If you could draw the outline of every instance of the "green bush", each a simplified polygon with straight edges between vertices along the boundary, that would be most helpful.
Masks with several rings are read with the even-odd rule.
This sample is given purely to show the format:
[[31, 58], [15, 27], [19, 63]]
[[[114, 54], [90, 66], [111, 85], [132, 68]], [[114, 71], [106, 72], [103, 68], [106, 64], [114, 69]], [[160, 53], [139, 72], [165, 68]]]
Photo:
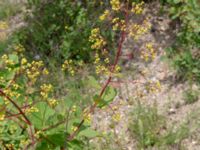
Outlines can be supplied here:
[[187, 89], [189, 90], [185, 91], [183, 97], [184, 95], [184, 100], [186, 104], [191, 104], [197, 101], [198, 101], [199, 93], [197, 90]]
[[181, 144], [182, 140], [189, 136], [189, 131], [188, 126], [185, 125], [185, 123], [181, 124], [180, 126], [176, 127], [174, 125], [169, 127], [166, 126], [166, 118], [158, 113], [157, 108], [156, 106], [145, 106], [141, 104], [138, 104], [132, 113], [133, 118], [130, 119], [129, 130], [130, 128], [133, 137], [137, 140], [138, 148], [139, 149], [170, 149], [174, 147], [172, 146], [178, 146], [178, 147], [182, 146]]
[[[80, 1], [69, 0], [43, 1], [35, 1], [29, 0], [29, 6], [32, 11], [27, 17], [28, 25], [24, 28], [18, 33], [19, 41], [25, 48], [29, 56], [34, 56], [38, 55], [43, 58], [48, 58], [52, 56], [56, 59], [57, 63], [58, 62], [63, 59], [71, 59], [88, 61], [91, 57], [91, 51], [90, 44], [88, 40], [92, 28], [98, 24], [98, 17], [104, 7], [106, 3], [101, 5], [99, 1], [92, 1], [86, 0], [82, 2]], [[109, 30], [106, 34], [109, 36]]]
[[172, 47], [167, 50], [167, 52], [168, 56], [174, 60], [174, 65], [176, 68], [178, 72], [179, 76], [180, 76], [191, 81], [196, 81], [200, 82], [200, 50], [199, 52], [200, 46], [200, 3], [196, 0], [188, 0], [184, 1], [178, 0], [167, 0], [168, 5], [169, 3], [170, 9], [169, 13], [170, 12], [172, 19], [177, 19], [181, 21], [181, 28], [177, 36], [177, 39]]

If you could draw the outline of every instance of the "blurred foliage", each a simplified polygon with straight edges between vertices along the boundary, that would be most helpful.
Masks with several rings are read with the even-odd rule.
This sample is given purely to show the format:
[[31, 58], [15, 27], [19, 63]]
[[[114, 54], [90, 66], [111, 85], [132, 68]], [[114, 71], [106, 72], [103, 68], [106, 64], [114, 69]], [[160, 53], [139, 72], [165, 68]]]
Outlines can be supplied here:
[[178, 0], [167, 0], [168, 5], [169, 3], [170, 9], [169, 11], [172, 18], [172, 19], [176, 19], [180, 20], [181, 24], [181, 29], [180, 29], [178, 34], [177, 35], [177, 39], [172, 47], [167, 49], [167, 52], [168, 56], [174, 60], [174, 65], [177, 70], [179, 76], [183, 77], [184, 79], [188, 79], [191, 81], [196, 81], [200, 82], [200, 5], [199, 1], [195, 0], [184, 0], [186, 1]]
[[183, 93], [185, 103], [187, 104], [191, 104], [197, 101], [198, 101], [199, 95], [199, 91], [198, 90], [194, 90], [191, 88], [187, 90]]
[[[26, 21], [28, 25], [19, 31], [18, 34], [19, 41], [25, 48], [28, 55], [32, 57], [41, 57], [47, 59], [52, 56], [55, 58], [57, 63], [61, 63], [60, 60], [64, 59], [83, 60], [87, 62], [91, 59], [91, 46], [88, 40], [91, 30], [94, 26], [99, 25], [98, 18], [103, 9], [108, 2], [103, 3], [103, 1], [91, 1], [87, 0], [83, 1], [66, 0], [46, 1], [28, 0], [28, 7], [30, 11], [26, 17]], [[111, 33], [109, 29], [104, 33], [108, 36], [106, 37], [111, 40]]]
[[188, 126], [185, 125], [185, 123], [177, 127], [172, 126], [168, 127], [166, 123], [166, 118], [162, 115], [159, 114], [157, 110], [157, 106], [148, 106], [138, 103], [134, 108], [132, 112], [132, 116], [130, 119], [129, 129], [131, 130], [132, 135], [137, 141], [138, 150], [139, 149], [149, 149], [153, 148], [160, 149], [170, 149], [177, 145], [178, 148], [182, 147], [181, 143], [189, 134]]
[[21, 7], [22, 7], [19, 3], [15, 2], [17, 3], [14, 5], [12, 4], [14, 3], [8, 0], [1, 0], [0, 3], [0, 20], [10, 19], [8, 18], [12, 16], [13, 16], [21, 11]]
[[[36, 145], [36, 150], [45, 149], [57, 149], [66, 145], [67, 144], [67, 148], [81, 150], [90, 138], [98, 136], [98, 132], [90, 128], [91, 120], [91, 116], [87, 114], [88, 108], [95, 99], [97, 98], [93, 95], [98, 93], [100, 86], [97, 80], [92, 76], [77, 76], [74, 78], [69, 77], [58, 85], [52, 81], [49, 81], [47, 70], [42, 61], [26, 61], [23, 55], [17, 55], [14, 53], [8, 55], [4, 54], [0, 63], [0, 89], [4, 89], [4, 91], [21, 109], [34, 126], [35, 132], [34, 136], [38, 141]], [[18, 113], [17, 107], [13, 107], [13, 103], [5, 97], [0, 97], [0, 133], [1, 145], [7, 148], [10, 147], [14, 149], [24, 148], [30, 144], [29, 136], [30, 136], [29, 126]], [[110, 87], [102, 97], [103, 105], [108, 105], [108, 101], [111, 102], [116, 95], [113, 93], [114, 89]], [[68, 136], [76, 129], [82, 118], [85, 118], [85, 122], [81, 127], [75, 139], [71, 141], [67, 141]], [[61, 80], [66, 77], [63, 72], [56, 72], [57, 76], [53, 77]], [[21, 121], [12, 120], [8, 118], [12, 118], [18, 114]], [[92, 90], [89, 88], [93, 87]]]

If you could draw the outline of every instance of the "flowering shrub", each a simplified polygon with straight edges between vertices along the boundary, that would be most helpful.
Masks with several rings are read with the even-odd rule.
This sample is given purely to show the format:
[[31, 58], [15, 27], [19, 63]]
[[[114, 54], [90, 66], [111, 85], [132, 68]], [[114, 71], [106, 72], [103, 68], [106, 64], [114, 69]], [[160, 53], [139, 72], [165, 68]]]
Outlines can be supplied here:
[[[71, 76], [75, 76], [72, 81], [68, 81], [68, 87], [72, 82], [72, 87], [68, 88], [64, 98], [57, 96], [56, 92], [59, 92], [50, 80], [45, 82], [45, 76], [48, 77], [51, 73], [45, 66], [44, 62], [40, 60], [30, 60], [25, 56], [27, 47], [20, 44], [14, 45], [12, 53], [2, 55], [0, 63], [0, 107], [1, 145], [6, 149], [27, 149], [31, 148], [40, 149], [65, 149], [66, 147], [72, 149], [83, 149], [84, 145], [84, 141], [100, 134], [96, 131], [90, 128], [93, 113], [96, 107], [101, 108], [107, 106], [112, 102], [116, 95], [116, 90], [110, 86], [111, 80], [119, 75], [121, 68], [118, 63], [122, 52], [123, 45], [127, 38], [133, 38], [133, 40], [137, 40], [150, 29], [150, 25], [146, 19], [140, 25], [129, 21], [133, 15], [141, 15], [144, 3], [123, 3], [118, 0], [111, 0], [105, 11], [99, 17], [100, 26], [96, 25], [91, 30], [89, 36], [84, 39], [83, 43], [90, 46], [94, 56], [93, 62], [96, 75], [91, 75], [84, 78], [85, 80], [77, 79], [76, 76], [84, 66], [85, 62], [75, 59], [70, 59], [73, 57], [66, 57], [61, 67], [63, 72], [67, 77]], [[67, 11], [67, 14], [73, 18], [76, 9], [82, 9], [83, 5], [72, 2], [67, 3], [68, 8], [64, 8], [64, 1], [59, 1], [59, 9]], [[155, 58], [156, 52], [151, 43], [147, 43], [145, 50], [141, 52], [141, 59], [149, 61]], [[32, 40], [45, 40], [49, 35], [54, 36], [54, 31], [58, 30], [63, 31], [68, 30], [66, 23], [61, 26], [49, 27], [54, 30], [49, 34], [40, 36]], [[79, 95], [80, 86], [75, 86], [82, 83], [85, 86], [89, 86], [94, 89], [86, 91], [87, 95], [92, 92], [93, 96], [86, 96]], [[146, 85], [148, 92], [154, 92], [161, 87], [158, 81], [150, 82]], [[109, 29], [115, 39], [119, 38], [113, 44], [109, 39], [106, 33]], [[98, 76], [104, 77], [105, 82], [101, 85], [94, 76]], [[120, 114], [113, 115], [113, 120], [120, 121]], [[69, 30], [77, 30], [76, 25], [72, 24], [69, 28]], [[57, 3], [49, 1], [48, 5], [57, 7]], [[77, 44], [78, 48], [83, 48], [85, 46]], [[57, 39], [63, 46], [63, 40]], [[77, 23], [84, 21], [79, 18]], [[53, 14], [54, 20], [58, 14]], [[84, 100], [92, 99], [86, 102]], [[69, 38], [72, 34], [67, 35]], [[78, 50], [75, 54], [79, 54]], [[76, 31], [78, 35], [80, 32]], [[72, 9], [67, 9], [72, 7]]]
[[[59, 64], [61, 64], [61, 60], [70, 58], [71, 59], [82, 60], [89, 63], [91, 56], [91, 51], [92, 51], [88, 42], [88, 38], [90, 34], [90, 31], [93, 26], [98, 24], [97, 18], [104, 6], [100, 1], [90, 1], [86, 0], [85, 2], [71, 0], [69, 1], [64, 0], [52, 1], [34, 1], [30, 0], [28, 5], [32, 11], [27, 13], [26, 21], [28, 25], [20, 30], [17, 34], [20, 43], [25, 47], [26, 51], [29, 56], [34, 57], [38, 55], [43, 58], [54, 56], [55, 61]], [[107, 33], [107, 41], [111, 37], [109, 31]]]

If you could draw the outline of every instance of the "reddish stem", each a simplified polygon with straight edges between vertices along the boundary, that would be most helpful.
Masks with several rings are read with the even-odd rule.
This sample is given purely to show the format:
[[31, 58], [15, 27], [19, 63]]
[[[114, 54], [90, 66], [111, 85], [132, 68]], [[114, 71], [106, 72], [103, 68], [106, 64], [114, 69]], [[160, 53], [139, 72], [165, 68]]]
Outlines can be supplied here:
[[13, 101], [6, 93], [5, 94], [1, 88], [0, 91], [0, 95], [1, 95], [10, 101], [20, 113], [23, 117], [25, 120], [25, 122], [29, 125], [30, 129], [31, 134], [30, 132], [31, 136], [30, 134], [32, 140], [32, 144], [34, 144], [35, 143], [33, 131], [31, 127], [32, 127], [32, 124], [28, 118], [22, 110], [18, 105], [15, 101], [14, 103], [14, 99]]
[[1, 88], [0, 91], [0, 95], [1, 95], [10, 101], [16, 108], [24, 118], [25, 119], [27, 124], [31, 126], [32, 125], [30, 121], [27, 117], [22, 110], [17, 104], [18, 103], [15, 103], [6, 93], [5, 94]]
[[[112, 73], [113, 73], [118, 62], [121, 54], [123, 43], [125, 39], [126, 35], [126, 32], [123, 30], [120, 36], [120, 39], [117, 52], [114, 62], [114, 63], [111, 69], [111, 73], [107, 80], [106, 81], [103, 87], [102, 88], [101, 93], [100, 91], [99, 97], [103, 97], [102, 96], [104, 93], [106, 89], [110, 83], [112, 79]], [[77, 127], [77, 130], [76, 130], [69, 136], [67, 140], [69, 141], [73, 140], [76, 135], [80, 129], [83, 124], [85, 120], [86, 119], [82, 119], [82, 120]], [[98, 103], [95, 102], [91, 107], [89, 112], [88, 111], [88, 115], [90, 113], [93, 113]], [[127, 26], [128, 23], [128, 11], [126, 11], [125, 16], [125, 22]]]

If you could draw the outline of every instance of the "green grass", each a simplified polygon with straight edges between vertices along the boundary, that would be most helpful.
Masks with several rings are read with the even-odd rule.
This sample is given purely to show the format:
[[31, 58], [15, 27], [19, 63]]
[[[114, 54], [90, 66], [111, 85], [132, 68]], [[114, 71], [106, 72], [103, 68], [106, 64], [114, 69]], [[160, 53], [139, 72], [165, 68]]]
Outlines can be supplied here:
[[5, 20], [12, 16], [13, 16], [20, 12], [21, 7], [19, 3], [13, 2], [12, 3], [8, 0], [0, 0], [0, 20]]
[[134, 139], [136, 139], [138, 149], [149, 149], [154, 148], [165, 149], [169, 149], [175, 147], [179, 147], [177, 148], [182, 149], [182, 143], [181, 145], [182, 140], [189, 136], [189, 132], [188, 128], [189, 127], [184, 124], [176, 128], [175, 129], [174, 125], [169, 127], [166, 126], [166, 118], [158, 113], [157, 108], [156, 106], [146, 106], [142, 105], [139, 103], [134, 109], [132, 113], [131, 112], [132, 118], [130, 122], [129, 127], [129, 128]]
[[140, 104], [138, 104], [136, 108], [133, 110], [132, 115], [133, 116], [132, 120], [130, 124], [130, 130], [132, 131], [133, 137], [137, 140], [139, 149], [140, 148], [145, 148], [150, 147], [155, 145], [159, 142], [159, 138], [158, 134], [160, 129], [162, 129], [162, 127], [164, 124], [164, 118], [158, 114], [156, 107], [149, 107], [143, 106]]
[[197, 90], [194, 90], [190, 89], [186, 91], [183, 93], [184, 98], [183, 98], [186, 104], [191, 104], [197, 101], [198, 101], [199, 93]]

